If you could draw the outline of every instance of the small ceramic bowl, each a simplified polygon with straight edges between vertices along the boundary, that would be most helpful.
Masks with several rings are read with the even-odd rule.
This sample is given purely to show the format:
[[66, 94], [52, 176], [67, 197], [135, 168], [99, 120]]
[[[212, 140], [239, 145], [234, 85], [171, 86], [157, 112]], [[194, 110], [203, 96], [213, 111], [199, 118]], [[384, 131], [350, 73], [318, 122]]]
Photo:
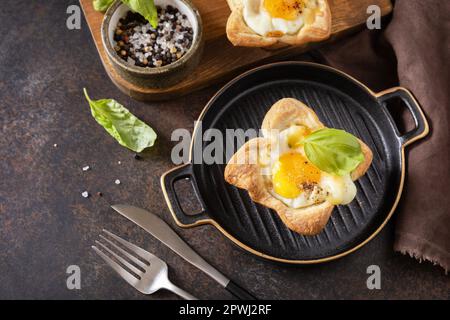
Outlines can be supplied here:
[[115, 42], [114, 37], [115, 29], [120, 19], [123, 18], [130, 9], [124, 4], [120, 0], [116, 0], [107, 11], [104, 17], [101, 30], [103, 46], [113, 67], [119, 75], [131, 83], [142, 87], [153, 88], [164, 88], [172, 86], [186, 78], [191, 74], [199, 64], [203, 50], [203, 31], [201, 17], [198, 11], [189, 0], [155, 0], [155, 5], [163, 7], [170, 5], [177, 8], [183, 14], [187, 16], [192, 26], [194, 34], [191, 48], [187, 51], [185, 55], [175, 62], [161, 67], [141, 67], [130, 64], [120, 58], [114, 49]]

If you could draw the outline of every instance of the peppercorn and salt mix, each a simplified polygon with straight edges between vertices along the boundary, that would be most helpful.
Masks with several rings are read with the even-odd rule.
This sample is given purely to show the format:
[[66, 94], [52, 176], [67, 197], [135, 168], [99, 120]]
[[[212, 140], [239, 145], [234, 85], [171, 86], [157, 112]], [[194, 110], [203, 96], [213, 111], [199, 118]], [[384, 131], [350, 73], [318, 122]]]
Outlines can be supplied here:
[[170, 5], [164, 8], [157, 6], [159, 23], [155, 30], [140, 14], [129, 11], [124, 18], [120, 19], [116, 28], [114, 36], [115, 44], [115, 50], [122, 59], [133, 65], [141, 67], [159, 67], [168, 65], [182, 58], [192, 45], [193, 39], [193, 29], [186, 15], [183, 14], [176, 8]]

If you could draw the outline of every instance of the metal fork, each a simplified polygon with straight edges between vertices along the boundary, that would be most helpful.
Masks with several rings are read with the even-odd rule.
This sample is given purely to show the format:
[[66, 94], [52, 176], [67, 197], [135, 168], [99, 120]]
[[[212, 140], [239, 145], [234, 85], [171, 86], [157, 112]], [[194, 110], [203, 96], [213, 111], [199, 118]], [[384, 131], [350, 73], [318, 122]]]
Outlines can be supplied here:
[[[196, 298], [182, 289], [171, 283], [168, 277], [168, 269], [167, 265], [164, 261], [152, 254], [133, 244], [128, 242], [108, 231], [104, 229], [102, 231], [128, 249], [136, 255], [133, 255], [120, 247], [101, 234], [99, 235], [102, 241], [95, 241], [98, 246], [92, 246], [93, 250], [127, 282], [141, 292], [145, 294], [151, 294], [161, 289], [165, 289], [169, 290], [183, 298], [189, 300], [197, 300]], [[110, 249], [107, 245], [115, 249], [116, 252]], [[117, 261], [113, 260], [110, 256], [114, 257]], [[103, 248], [103, 251], [98, 248]], [[120, 256], [117, 251], [121, 254]]]

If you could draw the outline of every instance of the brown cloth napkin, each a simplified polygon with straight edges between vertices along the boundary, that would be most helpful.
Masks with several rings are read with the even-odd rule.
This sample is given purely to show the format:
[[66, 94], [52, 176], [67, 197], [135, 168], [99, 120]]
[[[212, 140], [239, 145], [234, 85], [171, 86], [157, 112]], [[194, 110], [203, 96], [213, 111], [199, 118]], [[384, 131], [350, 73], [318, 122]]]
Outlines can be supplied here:
[[[319, 51], [327, 63], [352, 75], [376, 91], [380, 91], [399, 84], [411, 90], [420, 103], [429, 121], [431, 132], [428, 138], [414, 144], [407, 148], [407, 178], [401, 204], [396, 213], [396, 233], [394, 250], [410, 255], [420, 260], [428, 260], [443, 267], [447, 273], [450, 269], [450, 129], [450, 1], [434, 0], [396, 0], [391, 21], [380, 31], [372, 31], [366, 30], [352, 37], [323, 48]], [[397, 116], [405, 117], [406, 112], [397, 111]]]

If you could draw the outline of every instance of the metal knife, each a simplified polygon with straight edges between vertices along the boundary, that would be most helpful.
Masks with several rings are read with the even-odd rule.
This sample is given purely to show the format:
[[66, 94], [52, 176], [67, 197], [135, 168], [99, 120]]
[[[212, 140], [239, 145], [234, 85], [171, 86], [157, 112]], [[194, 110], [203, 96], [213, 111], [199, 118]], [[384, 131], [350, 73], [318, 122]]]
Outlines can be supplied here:
[[113, 205], [112, 208], [123, 216], [127, 218], [148, 232], [176, 253], [184, 259], [205, 273], [221, 285], [232, 294], [239, 299], [244, 300], [256, 300], [256, 298], [244, 289], [240, 287], [222, 274], [208, 263], [191, 248], [189, 246], [186, 242], [179, 237], [167, 223], [157, 216], [143, 209], [137, 207], [126, 205]]

